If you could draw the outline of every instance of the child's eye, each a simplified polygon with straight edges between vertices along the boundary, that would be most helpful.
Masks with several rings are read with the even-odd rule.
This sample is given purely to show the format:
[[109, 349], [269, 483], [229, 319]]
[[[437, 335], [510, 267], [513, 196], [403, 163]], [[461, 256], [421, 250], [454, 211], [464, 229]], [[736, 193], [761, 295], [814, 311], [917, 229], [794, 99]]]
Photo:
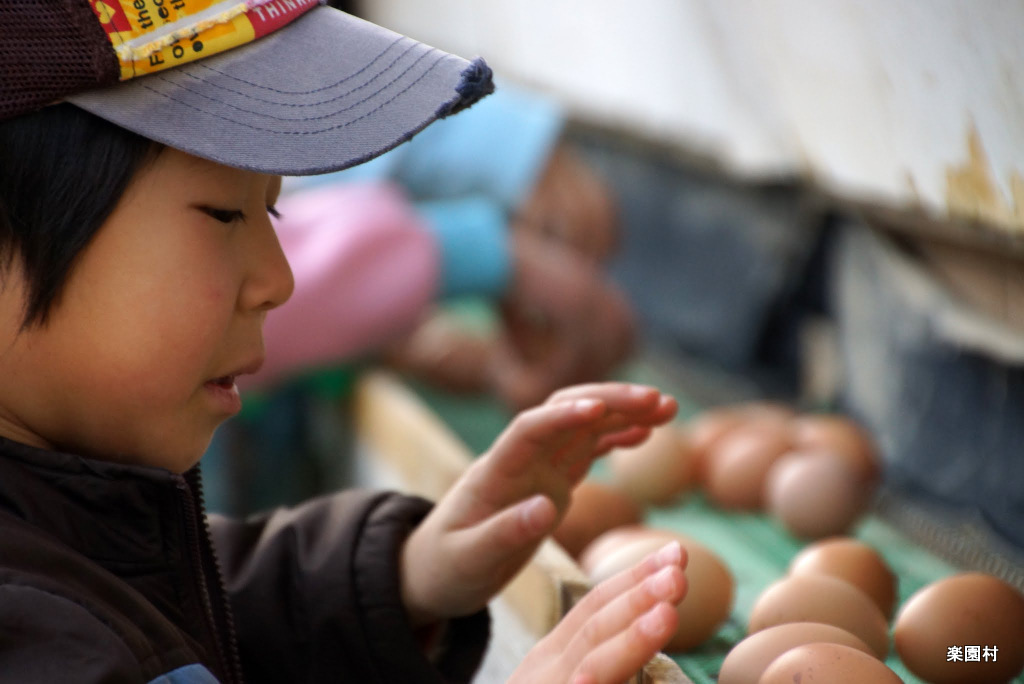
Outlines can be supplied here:
[[225, 223], [231, 223], [245, 218], [244, 213], [240, 210], [226, 209], [222, 209], [210, 207], [203, 207], [202, 210], [208, 215], [220, 222]]
[[268, 205], [266, 209], [269, 215], [275, 218], [280, 219], [281, 215], [274, 205]]

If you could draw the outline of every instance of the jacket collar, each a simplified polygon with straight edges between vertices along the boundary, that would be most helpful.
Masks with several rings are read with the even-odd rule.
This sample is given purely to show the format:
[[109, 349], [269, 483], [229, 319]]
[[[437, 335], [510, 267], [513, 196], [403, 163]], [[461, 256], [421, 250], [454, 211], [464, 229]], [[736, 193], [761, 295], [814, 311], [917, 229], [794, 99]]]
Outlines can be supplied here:
[[[0, 511], [21, 519], [43, 535], [47, 535], [109, 571], [137, 591], [168, 619], [192, 638], [195, 647], [207, 654], [202, 661], [225, 682], [241, 681], [228, 604], [216, 573], [214, 556], [204, 527], [198, 467], [181, 476], [166, 470], [100, 461], [71, 454], [31, 447], [0, 437]], [[222, 650], [221, 636], [227, 640]], [[215, 599], [214, 609], [207, 603]]]
[[165, 536], [185, 501], [188, 485], [185, 477], [163, 469], [106, 462], [61, 452], [35, 448], [0, 437], [0, 508], [57, 537], [80, 553], [104, 565], [113, 562], [122, 567], [129, 566], [137, 572], [167, 564], [167, 548]]

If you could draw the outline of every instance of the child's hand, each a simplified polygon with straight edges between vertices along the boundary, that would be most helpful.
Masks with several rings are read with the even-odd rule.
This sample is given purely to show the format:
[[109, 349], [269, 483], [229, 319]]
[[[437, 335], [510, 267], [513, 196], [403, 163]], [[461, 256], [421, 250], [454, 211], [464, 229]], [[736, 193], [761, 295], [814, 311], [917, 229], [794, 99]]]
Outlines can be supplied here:
[[648, 437], [651, 427], [667, 422], [676, 412], [676, 400], [651, 387], [613, 383], [572, 386], [554, 394], [545, 404], [518, 414], [488, 452], [475, 461], [407, 540], [402, 556], [402, 595], [414, 626], [469, 614], [483, 607], [528, 561], [543, 538], [554, 529], [568, 505], [572, 488], [584, 477], [594, 459], [619, 446], [634, 446]]
[[589, 592], [544, 639], [531, 650], [509, 680], [509, 684], [541, 682], [576, 684], [619, 684], [629, 679], [665, 645], [677, 627], [678, 614], [674, 607], [686, 595], [687, 583], [682, 570], [686, 563], [685, 552], [678, 542], [672, 542], [636, 565], [604, 581]]

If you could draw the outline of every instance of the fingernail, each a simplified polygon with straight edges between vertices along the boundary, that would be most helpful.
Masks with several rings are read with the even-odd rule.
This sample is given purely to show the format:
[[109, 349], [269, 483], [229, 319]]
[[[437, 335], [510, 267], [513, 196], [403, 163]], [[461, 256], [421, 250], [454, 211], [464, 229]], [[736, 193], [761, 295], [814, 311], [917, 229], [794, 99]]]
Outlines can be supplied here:
[[652, 388], [645, 386], [635, 385], [631, 387], [629, 392], [631, 396], [636, 397], [644, 397], [650, 395], [652, 392]]
[[672, 564], [678, 564], [682, 556], [682, 552], [680, 543], [676, 541], [671, 541], [656, 552], [655, 560], [659, 566], [664, 566]]
[[648, 586], [654, 596], [659, 598], [666, 597], [673, 591], [675, 584], [671, 567], [666, 567], [650, 578], [648, 580]]
[[546, 527], [548, 523], [548, 507], [546, 499], [543, 495], [537, 495], [527, 502], [523, 507], [521, 515], [528, 528], [532, 530], [538, 531]]
[[657, 638], [662, 636], [666, 629], [667, 625], [661, 611], [656, 606], [650, 610], [639, 620], [638, 625], [640, 630], [649, 636]]
[[587, 412], [591, 410], [600, 404], [600, 401], [596, 399], [580, 399], [575, 402], [575, 408], [582, 412]]

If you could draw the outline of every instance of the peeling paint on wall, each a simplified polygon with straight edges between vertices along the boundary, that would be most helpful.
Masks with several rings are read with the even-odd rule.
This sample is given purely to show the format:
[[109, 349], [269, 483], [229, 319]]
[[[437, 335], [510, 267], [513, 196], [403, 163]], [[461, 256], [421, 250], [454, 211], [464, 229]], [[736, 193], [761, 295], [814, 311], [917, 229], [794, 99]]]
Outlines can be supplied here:
[[1024, 178], [1019, 171], [1014, 170], [1010, 173], [1009, 182], [1011, 194], [1015, 209], [1014, 214], [1017, 229], [1024, 229], [1024, 218], [1021, 213], [1024, 213]]
[[906, 183], [906, 189], [912, 199], [914, 204], [918, 205], [921, 204], [921, 194], [917, 186], [915, 179], [910, 171], [905, 171], [904, 175]]
[[993, 175], [993, 170], [976, 127], [972, 123], [967, 134], [968, 160], [959, 166], [948, 166], [946, 170], [946, 200], [948, 209], [952, 215], [1004, 226], [1024, 234], [1024, 178], [1015, 170], [1008, 176], [1011, 195], [1008, 199], [997, 185]]
[[[492, 0], [374, 0], [371, 19], [462, 55], [483, 54], [499, 74], [558, 98], [576, 118], [706, 159], [741, 179], [755, 181], [802, 178], [839, 198], [907, 213], [907, 218], [954, 224], [958, 236], [985, 246], [996, 236], [1024, 255], [1024, 45], [1018, 30], [1024, 23], [1024, 0], [970, 3], [959, 0], [821, 0], [811, 3], [789, 0], [750, 3], [743, 0], [642, 0], [625, 11], [617, 0]], [[964, 229], [956, 219], [978, 220], [981, 230]], [[965, 119], [973, 124], [965, 138]]]

